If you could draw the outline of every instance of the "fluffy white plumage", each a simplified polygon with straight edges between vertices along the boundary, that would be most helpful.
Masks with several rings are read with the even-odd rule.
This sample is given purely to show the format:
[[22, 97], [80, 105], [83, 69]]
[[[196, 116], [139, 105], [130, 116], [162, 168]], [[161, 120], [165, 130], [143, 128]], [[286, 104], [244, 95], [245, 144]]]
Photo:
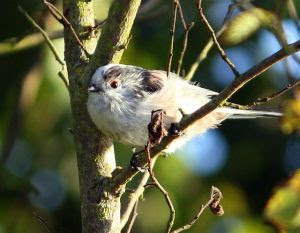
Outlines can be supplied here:
[[[165, 128], [168, 129], [171, 123], [178, 123], [183, 116], [178, 109], [182, 109], [184, 113], [191, 114], [209, 101], [211, 97], [219, 93], [193, 85], [172, 72], [168, 78], [165, 71], [147, 70], [139, 67], [117, 64], [109, 64], [98, 68], [92, 77], [89, 89], [89, 94], [87, 107], [92, 120], [101, 131], [119, 142], [133, 146], [144, 146], [148, 138], [148, 131], [147, 126], [150, 122], [152, 110], [164, 109], [166, 113], [165, 124]], [[281, 114], [277, 112], [264, 111], [242, 110], [230, 108], [217, 108], [216, 110], [199, 120], [184, 131], [183, 135], [171, 143], [165, 152], [172, 152], [196, 135], [204, 133], [207, 129], [215, 127], [227, 118], [250, 118], [264, 116], [280, 116]]]

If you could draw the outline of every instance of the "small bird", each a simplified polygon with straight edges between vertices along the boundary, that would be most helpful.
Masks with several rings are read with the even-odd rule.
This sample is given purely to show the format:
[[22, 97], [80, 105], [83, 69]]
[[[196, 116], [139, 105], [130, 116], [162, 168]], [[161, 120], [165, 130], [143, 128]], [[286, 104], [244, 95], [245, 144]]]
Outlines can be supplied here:
[[[98, 68], [91, 78], [90, 86], [88, 88], [89, 95], [87, 105], [88, 111], [92, 120], [100, 131], [117, 141], [135, 147], [142, 147], [146, 145], [148, 138], [148, 129], [147, 127], [151, 120], [151, 112], [160, 109], [165, 110], [164, 127], [168, 130], [172, 123], [178, 123], [183, 116], [182, 112], [186, 114], [191, 114], [208, 102], [219, 93], [195, 85], [183, 79], [174, 73], [170, 73], [167, 77], [167, 72], [158, 70], [149, 70], [139, 67], [129, 65], [117, 64], [109, 64]], [[217, 127], [220, 123], [226, 119], [268, 117], [278, 117], [282, 115], [280, 112], [270, 111], [243, 110], [230, 107], [219, 107], [187, 128], [180, 137], [176, 138], [164, 151], [170, 154], [192, 138], [203, 133], [208, 129]]]

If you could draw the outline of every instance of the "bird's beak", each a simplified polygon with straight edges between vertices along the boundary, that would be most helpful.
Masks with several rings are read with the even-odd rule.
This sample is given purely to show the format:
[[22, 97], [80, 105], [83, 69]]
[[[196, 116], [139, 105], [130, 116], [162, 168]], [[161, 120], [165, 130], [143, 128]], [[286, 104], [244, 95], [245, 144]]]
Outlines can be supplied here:
[[88, 92], [97, 92], [104, 91], [99, 87], [97, 87], [93, 85], [92, 85], [88, 87]]

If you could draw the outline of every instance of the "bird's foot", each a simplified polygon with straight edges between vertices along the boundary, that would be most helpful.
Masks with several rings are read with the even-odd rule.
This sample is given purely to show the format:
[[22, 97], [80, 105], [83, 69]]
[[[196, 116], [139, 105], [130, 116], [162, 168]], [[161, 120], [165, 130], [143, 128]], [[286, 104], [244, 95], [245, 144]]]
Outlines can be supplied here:
[[143, 167], [140, 165], [144, 150], [140, 150], [142, 151], [134, 152], [130, 162], [130, 165], [132, 169], [139, 171], [143, 173], [144, 173], [147, 168], [148, 167], [144, 166]]

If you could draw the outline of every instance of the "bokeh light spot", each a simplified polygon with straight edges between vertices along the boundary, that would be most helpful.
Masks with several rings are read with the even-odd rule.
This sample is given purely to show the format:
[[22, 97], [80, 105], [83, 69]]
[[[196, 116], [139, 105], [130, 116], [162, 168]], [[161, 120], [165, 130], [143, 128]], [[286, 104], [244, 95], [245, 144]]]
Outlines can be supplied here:
[[31, 183], [37, 189], [37, 193], [33, 192], [29, 194], [29, 198], [34, 205], [38, 207], [50, 210], [54, 210], [59, 207], [62, 203], [66, 195], [66, 186], [61, 176], [57, 173], [53, 171], [47, 170], [40, 170], [35, 173], [30, 179]]
[[[216, 83], [219, 87], [224, 87], [227, 85], [233, 80], [234, 76], [231, 69], [229, 67], [220, 56], [221, 55], [217, 54], [214, 57], [210, 67], [210, 72], [211, 72]], [[247, 70], [254, 64], [248, 50], [240, 47], [237, 47], [226, 50], [227, 55], [235, 65], [238, 71], [241, 73], [245, 72]]]
[[[278, 41], [272, 33], [268, 31], [264, 30], [260, 32], [258, 44], [259, 48], [257, 51], [259, 52], [258, 57], [267, 57], [281, 49], [281, 46]], [[283, 28], [285, 32], [286, 38], [288, 43], [292, 43], [298, 40], [299, 34], [295, 25], [293, 21], [289, 20], [285, 20], [283, 23]], [[300, 78], [300, 69], [299, 65], [292, 56], [287, 58], [289, 70], [290, 70], [291, 74], [295, 78]], [[285, 61], [282, 61], [272, 66], [270, 70], [278, 74], [282, 75], [286, 75]], [[286, 79], [277, 79], [273, 78], [271, 79], [276, 85], [281, 86], [285, 84]], [[297, 56], [300, 60], [300, 52], [296, 52], [293, 56]]]
[[24, 141], [18, 140], [17, 140], [14, 145], [9, 156], [6, 161], [6, 166], [11, 172], [17, 176], [23, 176], [27, 174], [31, 168], [32, 164], [32, 153], [31, 149]]
[[191, 169], [200, 174], [206, 176], [212, 175], [218, 172], [224, 165], [226, 161], [227, 157], [228, 149], [228, 145], [225, 138], [219, 130], [215, 129], [208, 131], [204, 134], [193, 139], [184, 146], [180, 152], [178, 152], [179, 156]]

